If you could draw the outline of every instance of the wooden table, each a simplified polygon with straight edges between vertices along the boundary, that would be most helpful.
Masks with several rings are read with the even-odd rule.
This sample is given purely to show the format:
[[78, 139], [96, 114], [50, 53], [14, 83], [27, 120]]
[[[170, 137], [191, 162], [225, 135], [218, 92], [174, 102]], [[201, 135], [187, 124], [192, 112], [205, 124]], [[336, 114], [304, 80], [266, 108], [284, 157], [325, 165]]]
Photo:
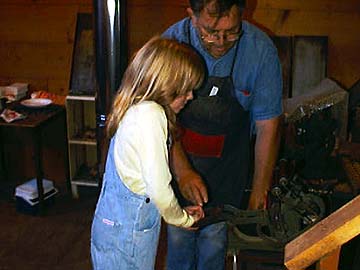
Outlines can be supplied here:
[[[39, 214], [42, 214], [44, 209], [44, 192], [42, 182], [44, 174], [42, 160], [42, 130], [47, 127], [48, 124], [60, 117], [65, 115], [65, 108], [62, 106], [51, 104], [45, 107], [37, 108], [29, 108], [24, 106], [17, 102], [9, 105], [6, 107], [28, 116], [25, 119], [17, 120], [10, 123], [5, 122], [1, 117], [0, 120], [0, 139], [5, 146], [6, 141], [3, 141], [6, 136], [4, 136], [5, 132], [9, 132], [9, 129], [16, 128], [26, 129], [31, 131], [34, 148], [34, 152], [33, 157], [35, 169], [39, 200]], [[3, 165], [5, 162], [4, 150], [2, 146], [1, 152], [2, 158], [1, 158]], [[6, 180], [7, 176], [6, 166], [2, 166], [4, 172], [4, 177]]]

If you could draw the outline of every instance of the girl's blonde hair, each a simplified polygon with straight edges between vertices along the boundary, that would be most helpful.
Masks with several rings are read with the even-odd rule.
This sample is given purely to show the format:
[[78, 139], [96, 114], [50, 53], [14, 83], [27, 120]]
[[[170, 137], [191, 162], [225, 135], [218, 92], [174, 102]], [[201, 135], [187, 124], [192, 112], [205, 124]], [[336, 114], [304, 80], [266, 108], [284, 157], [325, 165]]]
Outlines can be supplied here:
[[174, 130], [176, 115], [171, 109], [170, 105], [176, 97], [187, 94], [188, 92], [200, 87], [204, 78], [204, 66], [202, 60], [198, 54], [188, 46], [177, 41], [163, 38], [155, 36], [146, 43], [135, 55], [124, 74], [121, 85], [118, 90], [113, 102], [112, 109], [107, 120], [107, 132], [109, 137], [113, 136], [117, 129], [119, 124], [129, 107], [145, 100], [154, 101], [161, 105], [164, 109], [168, 120], [170, 131]]

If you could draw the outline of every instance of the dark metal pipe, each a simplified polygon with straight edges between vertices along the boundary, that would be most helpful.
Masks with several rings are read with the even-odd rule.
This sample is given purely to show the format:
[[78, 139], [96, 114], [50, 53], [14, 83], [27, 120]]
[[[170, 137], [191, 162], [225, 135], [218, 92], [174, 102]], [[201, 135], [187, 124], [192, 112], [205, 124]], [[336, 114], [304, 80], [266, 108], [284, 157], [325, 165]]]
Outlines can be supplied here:
[[94, 0], [94, 25], [95, 47], [96, 65], [97, 87], [97, 92], [96, 109], [97, 117], [96, 121], [97, 125], [98, 153], [99, 168], [100, 180], [104, 170], [105, 158], [107, 153], [108, 141], [105, 134], [105, 127], [106, 117], [110, 111], [113, 97], [121, 83], [121, 79], [127, 64], [126, 19], [126, 0]]

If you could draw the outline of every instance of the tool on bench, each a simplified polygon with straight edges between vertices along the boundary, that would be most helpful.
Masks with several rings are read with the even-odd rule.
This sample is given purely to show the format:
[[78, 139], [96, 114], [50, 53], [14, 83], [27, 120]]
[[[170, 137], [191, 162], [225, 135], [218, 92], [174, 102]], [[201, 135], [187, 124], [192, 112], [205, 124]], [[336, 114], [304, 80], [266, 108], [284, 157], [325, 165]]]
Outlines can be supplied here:
[[285, 244], [306, 230], [325, 217], [326, 211], [325, 203], [322, 197], [312, 192], [301, 180], [296, 174], [292, 178], [281, 177], [277, 184], [272, 187], [270, 194], [271, 197], [268, 209], [254, 210], [242, 210], [230, 205], [223, 205], [204, 209], [205, 217], [194, 225], [200, 227], [219, 222], [227, 222], [230, 230], [233, 236], [229, 241], [240, 249], [277, 250], [281, 250]]

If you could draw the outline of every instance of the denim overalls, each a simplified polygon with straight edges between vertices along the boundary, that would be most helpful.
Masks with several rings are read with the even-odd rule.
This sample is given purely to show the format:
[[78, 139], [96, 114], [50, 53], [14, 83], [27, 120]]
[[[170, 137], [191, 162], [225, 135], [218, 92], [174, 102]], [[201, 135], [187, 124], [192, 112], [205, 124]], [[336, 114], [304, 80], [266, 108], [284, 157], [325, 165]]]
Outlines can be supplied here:
[[114, 144], [115, 140], [113, 136], [111, 140], [107, 158], [106, 167], [103, 179], [103, 184], [96, 208], [91, 230], [91, 255], [94, 270], [111, 270], [115, 269], [128, 270], [150, 270], [154, 269], [156, 255], [160, 230], [161, 217], [156, 207], [148, 197], [136, 194], [131, 191], [124, 185], [117, 172], [114, 160]]

